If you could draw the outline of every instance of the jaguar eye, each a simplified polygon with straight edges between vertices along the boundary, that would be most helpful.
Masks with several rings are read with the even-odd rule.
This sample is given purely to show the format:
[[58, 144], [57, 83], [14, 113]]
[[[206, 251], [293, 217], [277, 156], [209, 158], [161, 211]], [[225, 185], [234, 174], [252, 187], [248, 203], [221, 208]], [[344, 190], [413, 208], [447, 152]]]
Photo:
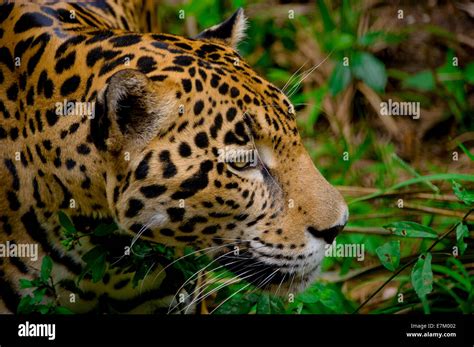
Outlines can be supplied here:
[[229, 162], [228, 165], [229, 165], [233, 168], [237, 170], [244, 170], [250, 167], [251, 165], [252, 164], [248, 161], [237, 161], [235, 162]]

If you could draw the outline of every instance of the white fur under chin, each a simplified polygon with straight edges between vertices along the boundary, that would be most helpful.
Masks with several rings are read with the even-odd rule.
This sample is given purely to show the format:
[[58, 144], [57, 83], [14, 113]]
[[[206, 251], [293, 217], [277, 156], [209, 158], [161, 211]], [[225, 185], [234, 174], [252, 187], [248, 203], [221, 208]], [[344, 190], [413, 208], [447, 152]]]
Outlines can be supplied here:
[[[288, 281], [279, 285], [270, 285], [267, 290], [275, 292], [275, 287], [279, 287], [280, 294], [284, 295], [291, 292], [295, 294], [303, 291], [316, 280], [321, 271], [321, 265], [324, 258], [326, 243], [321, 239], [309, 238], [308, 243], [304, 250], [299, 252], [285, 252], [269, 247], [265, 247], [258, 241], [252, 241], [249, 248], [258, 250], [259, 253], [270, 256], [272, 258], [265, 258], [264, 263], [273, 266], [289, 266], [290, 271], [280, 271], [284, 274], [289, 274]], [[295, 260], [275, 259], [278, 254], [294, 256]], [[295, 259], [300, 255], [304, 255], [304, 259]], [[297, 269], [292, 270], [293, 265], [300, 265]]]

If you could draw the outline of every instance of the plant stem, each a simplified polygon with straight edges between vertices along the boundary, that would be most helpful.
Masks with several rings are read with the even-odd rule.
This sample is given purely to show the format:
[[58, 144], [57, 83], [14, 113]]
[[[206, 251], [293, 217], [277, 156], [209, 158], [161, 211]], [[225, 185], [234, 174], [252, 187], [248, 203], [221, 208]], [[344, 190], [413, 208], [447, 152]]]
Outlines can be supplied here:
[[[399, 269], [393, 274], [373, 293], [352, 313], [358, 313], [359, 310], [364, 306], [377, 294], [393, 279], [397, 276], [404, 270], [418, 260], [418, 257], [415, 257]], [[442, 240], [455, 230], [459, 223], [454, 224], [449, 230], [436, 240], [432, 244], [425, 253], [429, 252]], [[461, 223], [465, 221], [472, 212], [474, 212], [474, 209], [470, 209], [464, 216]]]
[[[465, 215], [460, 211], [454, 211], [438, 208], [426, 206], [420, 206], [409, 203], [404, 203], [404, 208], [420, 211], [432, 214], [436, 214], [451, 217], [461, 218]], [[465, 219], [469, 221], [474, 221], [474, 216], [470, 216]]]
[[353, 313], [358, 313], [359, 310], [364, 306], [377, 294], [393, 279], [409, 266], [416, 262], [418, 258], [416, 257], [404, 265], [388, 278], [381, 286], [364, 301]]
[[390, 235], [393, 234], [389, 231], [382, 228], [376, 227], [367, 227], [349, 226], [344, 228], [344, 233], [354, 233], [371, 234], [386, 235]]

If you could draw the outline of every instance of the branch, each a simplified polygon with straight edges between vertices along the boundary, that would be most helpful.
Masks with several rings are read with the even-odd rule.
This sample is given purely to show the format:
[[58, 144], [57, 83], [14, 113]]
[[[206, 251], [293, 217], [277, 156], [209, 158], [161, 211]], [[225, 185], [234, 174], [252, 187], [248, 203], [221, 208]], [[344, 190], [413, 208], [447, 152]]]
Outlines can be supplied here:
[[[453, 211], [445, 209], [426, 206], [420, 206], [405, 202], [403, 208], [406, 208], [412, 210], [420, 211], [432, 214], [436, 214], [450, 217], [463, 218], [465, 216], [463, 212], [459, 211]], [[464, 220], [470, 221], [474, 221], [474, 216], [469, 216]]]
[[376, 227], [370, 227], [348, 226], [343, 229], [343, 232], [348, 233], [358, 233], [369, 234], [388, 235], [393, 234], [389, 231], [382, 228]]
[[[416, 257], [404, 265], [393, 274], [373, 293], [352, 313], [356, 313], [364, 306], [377, 294], [393, 279], [409, 266], [417, 261], [418, 257]], [[445, 233], [435, 241], [433, 243], [428, 249], [425, 253], [431, 251], [435, 246], [452, 232], [456, 229], [459, 224], [460, 223], [456, 223]], [[474, 209], [470, 209], [464, 216], [461, 222], [464, 222], [474, 210]]]

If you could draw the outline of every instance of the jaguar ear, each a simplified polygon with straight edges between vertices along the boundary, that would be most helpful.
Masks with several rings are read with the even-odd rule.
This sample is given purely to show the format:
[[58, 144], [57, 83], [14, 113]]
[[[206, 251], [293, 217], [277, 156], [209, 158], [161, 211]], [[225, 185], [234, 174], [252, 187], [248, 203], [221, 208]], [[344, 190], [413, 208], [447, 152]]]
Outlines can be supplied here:
[[245, 16], [242, 8], [239, 8], [232, 16], [225, 21], [219, 24], [205, 30], [196, 36], [197, 39], [213, 39], [222, 41], [226, 44], [236, 49], [239, 42], [244, 38], [247, 25], [247, 20]]
[[91, 123], [91, 137], [99, 150], [109, 149], [112, 153], [119, 151], [125, 146], [142, 147], [168, 127], [171, 122], [170, 117], [176, 107], [174, 92], [175, 88], [165, 81], [154, 83], [144, 74], [138, 70], [126, 69], [115, 73], [110, 79], [102, 97], [101, 106], [103, 110]]

